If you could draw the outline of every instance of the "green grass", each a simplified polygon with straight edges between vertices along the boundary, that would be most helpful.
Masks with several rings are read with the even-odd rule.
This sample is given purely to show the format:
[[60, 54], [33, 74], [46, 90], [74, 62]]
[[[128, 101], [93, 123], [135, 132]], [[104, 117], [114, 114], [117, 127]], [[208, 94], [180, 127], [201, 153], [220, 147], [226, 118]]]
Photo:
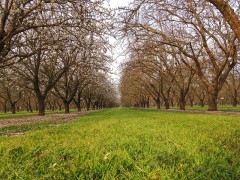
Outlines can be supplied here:
[[239, 179], [240, 176], [239, 167], [240, 118], [236, 116], [188, 114], [171, 112], [152, 111], [118, 108], [120, 109], [112, 109], [85, 115], [78, 121], [53, 127], [47, 127], [21, 136], [13, 137], [0, 137], [0, 179], [115, 179]]

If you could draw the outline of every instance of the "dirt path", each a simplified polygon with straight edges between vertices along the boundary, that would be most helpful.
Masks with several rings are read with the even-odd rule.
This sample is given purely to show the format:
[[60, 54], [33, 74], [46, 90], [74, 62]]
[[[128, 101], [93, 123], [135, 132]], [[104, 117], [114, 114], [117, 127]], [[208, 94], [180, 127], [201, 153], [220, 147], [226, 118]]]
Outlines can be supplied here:
[[9, 126], [17, 126], [26, 124], [31, 123], [45, 122], [49, 122], [54, 124], [58, 124], [70, 122], [76, 120], [82, 115], [92, 113], [96, 111], [90, 111], [88, 112], [81, 112], [66, 114], [57, 114], [42, 116], [34, 116], [18, 118], [2, 119], [0, 121], [0, 127]]

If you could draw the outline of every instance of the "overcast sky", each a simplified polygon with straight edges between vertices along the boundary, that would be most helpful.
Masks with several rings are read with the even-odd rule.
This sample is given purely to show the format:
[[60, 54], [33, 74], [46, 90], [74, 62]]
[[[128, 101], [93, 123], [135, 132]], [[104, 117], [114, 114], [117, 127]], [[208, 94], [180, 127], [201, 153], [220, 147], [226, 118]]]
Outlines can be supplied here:
[[114, 8], [121, 6], [124, 6], [129, 5], [127, 4], [131, 1], [129, 0], [110, 0], [110, 6]]
[[[123, 59], [127, 58], [122, 55], [124, 50], [119, 46], [118, 46], [114, 49], [113, 60], [114, 58], [114, 63], [112, 63], [111, 70], [112, 68], [112, 73], [111, 77], [113, 78], [116, 83], [118, 83], [120, 78], [120, 71], [119, 66], [123, 60]], [[109, 3], [109, 4], [111, 8], [115, 8], [125, 6], [126, 6], [133, 0], [110, 0]], [[114, 39], [112, 38], [110, 39], [111, 43], [115, 43]]]

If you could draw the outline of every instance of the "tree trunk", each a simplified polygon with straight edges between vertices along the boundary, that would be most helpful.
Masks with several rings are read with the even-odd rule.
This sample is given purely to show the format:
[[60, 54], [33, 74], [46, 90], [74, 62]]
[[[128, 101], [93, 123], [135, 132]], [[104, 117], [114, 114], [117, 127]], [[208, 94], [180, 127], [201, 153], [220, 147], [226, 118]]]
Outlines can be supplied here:
[[90, 105], [91, 104], [87, 103], [87, 111], [90, 111]]
[[81, 103], [76, 103], [78, 104], [75, 104], [77, 108], [78, 112], [81, 112]]
[[78, 112], [81, 112], [81, 102], [77, 103], [76, 105]]
[[82, 107], [81, 106], [81, 92], [78, 92], [77, 97], [76, 99], [73, 99], [75, 105], [76, 105], [78, 112], [81, 112]]
[[185, 110], [186, 103], [185, 99], [186, 95], [187, 94], [183, 92], [185, 91], [183, 90], [180, 91], [179, 104], [179, 109], [181, 110]]
[[234, 94], [232, 102], [233, 107], [236, 107], [238, 103], [237, 94], [238, 96], [237, 91], [235, 88], [234, 93]]
[[16, 103], [11, 103], [11, 108], [12, 114], [16, 114]]
[[170, 109], [170, 104], [169, 99], [164, 99], [165, 110], [166, 109]]
[[200, 106], [203, 107], [204, 107], [204, 99], [200, 99]]
[[43, 97], [37, 97], [38, 99], [38, 116], [45, 116], [45, 98]]
[[148, 97], [147, 104], [147, 108], [150, 108], [150, 101]]
[[7, 113], [7, 104], [6, 103], [3, 105], [4, 109], [4, 113]]
[[171, 99], [171, 106], [174, 107], [174, 101], [175, 100]]
[[29, 105], [29, 110], [31, 114], [33, 111], [33, 109], [31, 105]]
[[70, 105], [69, 107], [70, 103], [69, 102], [65, 100], [64, 103], [65, 112], [66, 114], [70, 113]]
[[232, 106], [235, 107], [237, 106], [238, 102], [237, 98], [235, 96], [233, 99]]
[[193, 99], [190, 99], [190, 107], [193, 107]]
[[35, 110], [38, 111], [38, 104], [39, 103], [35, 102]]
[[157, 109], [160, 109], [160, 98], [159, 97], [154, 101], [156, 101]]
[[96, 102], [96, 109], [99, 109], [99, 102]]
[[216, 92], [210, 93], [209, 91], [208, 98], [208, 111], [217, 111], [217, 103], [218, 93]]
[[180, 99], [179, 102], [179, 109], [181, 110], [185, 110], [186, 103], [185, 100]]
[[86, 101], [86, 105], [87, 111], [90, 111], [91, 101], [89, 97]]
[[59, 105], [58, 106], [59, 111], [62, 111], [62, 107], [63, 106]]

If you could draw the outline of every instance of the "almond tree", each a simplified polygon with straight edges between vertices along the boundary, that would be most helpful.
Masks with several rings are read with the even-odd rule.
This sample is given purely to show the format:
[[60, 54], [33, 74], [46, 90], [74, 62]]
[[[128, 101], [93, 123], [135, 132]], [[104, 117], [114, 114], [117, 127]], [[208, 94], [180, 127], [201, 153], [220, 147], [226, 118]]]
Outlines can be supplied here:
[[58, 43], [63, 42], [62, 40], [58, 39], [52, 42], [47, 41], [48, 38], [54, 37], [54, 31], [52, 32], [48, 31], [48, 35], [45, 34], [46, 30], [45, 28], [40, 32], [32, 32], [31, 36], [28, 40], [29, 44], [29, 49], [35, 49], [38, 53], [24, 60], [20, 64], [16, 64], [13, 68], [25, 81], [26, 88], [33, 90], [36, 96], [38, 103], [38, 111], [39, 111], [38, 115], [45, 115], [45, 101], [48, 94], [59, 80], [69, 67], [71, 62], [59, 55], [61, 51], [60, 47], [54, 46], [55, 49], [52, 48], [51, 45], [53, 46], [51, 43], [58, 41]]
[[77, 58], [78, 52], [75, 52], [75, 48], [71, 50], [71, 49], [68, 50], [62, 54], [61, 55], [65, 62], [66, 61], [73, 61], [70, 63], [74, 64], [65, 71], [64, 72], [62, 76], [59, 80], [54, 86], [54, 90], [52, 93], [63, 101], [64, 106], [65, 110], [65, 113], [70, 113], [70, 104], [73, 100], [75, 96], [78, 89], [79, 83], [79, 75], [77, 69], [78, 71]]

